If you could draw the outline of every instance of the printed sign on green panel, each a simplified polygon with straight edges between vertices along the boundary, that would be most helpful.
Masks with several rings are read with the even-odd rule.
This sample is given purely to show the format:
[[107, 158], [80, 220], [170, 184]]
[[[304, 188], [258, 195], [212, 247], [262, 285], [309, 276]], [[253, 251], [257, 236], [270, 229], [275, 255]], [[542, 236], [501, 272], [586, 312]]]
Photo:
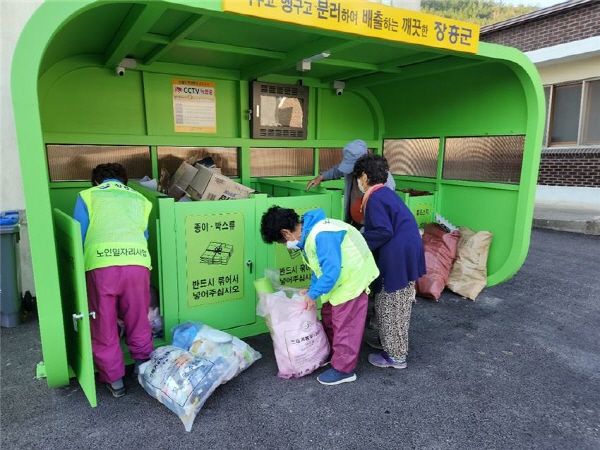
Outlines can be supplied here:
[[300, 288], [308, 288], [311, 278], [312, 270], [305, 264], [301, 250], [288, 250], [285, 245], [275, 244], [275, 263], [276, 267], [279, 271], [279, 280], [281, 285]]
[[[279, 272], [279, 280], [281, 285], [299, 288], [308, 288], [311, 279], [312, 271], [305, 263], [301, 250], [288, 250], [286, 246], [279, 244], [275, 244], [275, 265]], [[295, 211], [301, 216], [309, 210], [314, 208], [295, 208]]]
[[211, 305], [244, 298], [244, 260], [243, 256], [244, 246], [244, 217], [242, 213], [227, 213], [223, 214], [199, 215], [187, 216], [186, 223], [187, 279], [188, 304], [190, 307]]

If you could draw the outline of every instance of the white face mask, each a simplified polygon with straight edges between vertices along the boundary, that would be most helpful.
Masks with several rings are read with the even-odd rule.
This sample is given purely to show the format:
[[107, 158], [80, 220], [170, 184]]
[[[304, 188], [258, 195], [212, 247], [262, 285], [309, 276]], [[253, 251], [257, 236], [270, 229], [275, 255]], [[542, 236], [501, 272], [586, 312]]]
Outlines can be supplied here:
[[358, 188], [363, 194], [366, 193], [366, 189], [363, 186], [359, 178], [358, 180], [357, 178], [357, 182]]
[[293, 240], [295, 241], [286, 241], [286, 245], [289, 250], [300, 250], [299, 246], [300, 242], [297, 240]]

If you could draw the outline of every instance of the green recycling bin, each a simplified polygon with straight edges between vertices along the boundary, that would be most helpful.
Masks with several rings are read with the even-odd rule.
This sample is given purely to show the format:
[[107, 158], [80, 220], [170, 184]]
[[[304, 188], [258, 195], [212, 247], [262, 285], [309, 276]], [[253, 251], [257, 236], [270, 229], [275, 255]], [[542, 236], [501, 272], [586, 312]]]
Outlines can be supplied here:
[[0, 214], [0, 265], [1, 269], [0, 284], [0, 326], [5, 327], [15, 327], [19, 324], [20, 316], [21, 299], [19, 278], [18, 247], [20, 226], [18, 222], [18, 213], [6, 212]]

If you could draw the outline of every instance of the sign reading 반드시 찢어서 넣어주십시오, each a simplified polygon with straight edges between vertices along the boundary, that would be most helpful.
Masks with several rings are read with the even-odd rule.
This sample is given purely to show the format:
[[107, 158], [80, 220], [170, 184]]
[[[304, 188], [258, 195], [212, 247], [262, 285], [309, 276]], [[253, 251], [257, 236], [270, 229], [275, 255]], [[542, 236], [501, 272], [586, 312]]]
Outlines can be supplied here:
[[187, 303], [190, 307], [210, 305], [244, 298], [244, 215], [240, 213], [225, 213], [221, 214], [191, 215], [186, 217], [185, 227], [187, 276]]
[[471, 23], [374, 3], [362, 0], [223, 0], [223, 10], [229, 12], [307, 26], [406, 43], [470, 53], [477, 53], [479, 40], [479, 25]]

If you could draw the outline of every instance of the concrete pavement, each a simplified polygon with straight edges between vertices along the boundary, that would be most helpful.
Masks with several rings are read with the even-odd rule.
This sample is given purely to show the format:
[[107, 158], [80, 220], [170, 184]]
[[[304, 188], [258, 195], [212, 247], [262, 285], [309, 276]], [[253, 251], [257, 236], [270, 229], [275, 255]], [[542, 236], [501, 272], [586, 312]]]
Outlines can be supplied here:
[[600, 284], [600, 241], [596, 236], [534, 229], [526, 262], [512, 279], [483, 291], [474, 303], [445, 290], [439, 302], [420, 299], [413, 307], [407, 370], [377, 369], [366, 362], [370, 349], [363, 345], [357, 369], [357, 382], [331, 387], [318, 385], [313, 375], [291, 380], [278, 379], [271, 340], [268, 333], [245, 340], [263, 354], [262, 359], [212, 394], [197, 416], [191, 433], [186, 433], [178, 418], [128, 378], [129, 393], [121, 399], [114, 399], [103, 386], [98, 386], [98, 408], [90, 408], [76, 380], [59, 389], [49, 389], [43, 380], [34, 379], [35, 365], [41, 358], [37, 321], [31, 320], [15, 328], [1, 328], [0, 377], [0, 448], [5, 449], [191, 449], [234, 450], [254, 449], [369, 450], [379, 448], [433, 450], [597, 450], [600, 446], [600, 347], [598, 339]]

